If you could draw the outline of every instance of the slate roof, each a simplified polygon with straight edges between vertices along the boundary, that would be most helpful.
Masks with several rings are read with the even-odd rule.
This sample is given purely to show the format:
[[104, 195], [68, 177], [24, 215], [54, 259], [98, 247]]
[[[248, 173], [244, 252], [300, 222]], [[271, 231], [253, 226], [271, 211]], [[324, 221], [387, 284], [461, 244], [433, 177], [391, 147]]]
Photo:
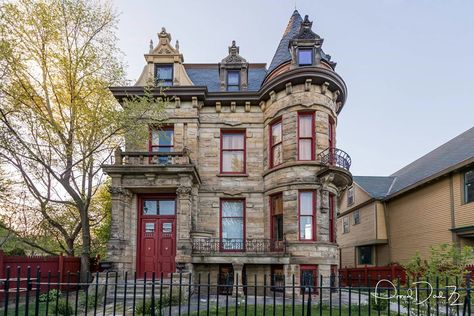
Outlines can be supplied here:
[[474, 127], [473, 127], [437, 148], [394, 173], [390, 176], [396, 177], [395, 183], [390, 193], [390, 196], [401, 190], [423, 180], [461, 163], [469, 159], [474, 157]]
[[291, 60], [291, 56], [289, 50], [289, 41], [298, 34], [303, 19], [297, 10], [295, 10], [292, 15], [284, 32], [281, 40], [279, 44], [272, 60], [269, 67], [268, 72], [269, 73], [274, 69], [283, 63]]
[[354, 176], [354, 181], [366, 191], [374, 198], [381, 199], [388, 199], [405, 189], [420, 182], [420, 184], [427, 179], [437, 175], [441, 175], [445, 172], [449, 172], [454, 167], [474, 158], [474, 127], [473, 127], [411, 163], [389, 176], [385, 177], [359, 176]]
[[395, 178], [394, 177], [378, 176], [354, 176], [353, 179], [356, 183], [372, 197], [377, 199], [381, 199], [385, 197], [388, 193]]
[[[189, 77], [194, 84], [198, 86], [207, 86], [209, 92], [216, 92], [220, 91], [220, 83], [218, 65], [216, 64], [203, 65], [199, 65], [199, 67], [195, 67], [191, 65], [184, 64], [187, 73]], [[263, 67], [256, 67], [250, 66], [248, 72], [248, 91], [258, 91], [264, 78], [266, 74], [266, 68], [262, 66]]]

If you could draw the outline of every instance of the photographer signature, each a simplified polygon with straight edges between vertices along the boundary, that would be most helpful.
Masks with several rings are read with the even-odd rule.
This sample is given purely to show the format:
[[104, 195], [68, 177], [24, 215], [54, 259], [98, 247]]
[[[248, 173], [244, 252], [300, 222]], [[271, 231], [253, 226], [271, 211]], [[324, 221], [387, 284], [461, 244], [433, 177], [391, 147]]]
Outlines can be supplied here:
[[[463, 304], [458, 302], [460, 298], [460, 294], [457, 290], [457, 286], [445, 286], [446, 292], [439, 290], [434, 295], [434, 288], [430, 283], [425, 281], [420, 281], [414, 282], [411, 284], [417, 288], [413, 289], [411, 288], [406, 289], [406, 294], [402, 295], [398, 295], [398, 290], [394, 283], [386, 279], [382, 279], [376, 283], [375, 289], [376, 293], [371, 293], [374, 298], [377, 305], [377, 299], [389, 300], [394, 298], [399, 299], [411, 300], [416, 301], [414, 304], [417, 305], [423, 304], [431, 298], [438, 299], [443, 299], [447, 301], [451, 306], [461, 305]], [[380, 284], [385, 282], [390, 284], [390, 287], [386, 286], [382, 290], [387, 290], [394, 291], [394, 294], [390, 296], [379, 296], [380, 292], [379, 288]], [[419, 300], [419, 294], [420, 290], [427, 293], [427, 297], [420, 301]], [[425, 285], [425, 287], [421, 289], [417, 285]]]

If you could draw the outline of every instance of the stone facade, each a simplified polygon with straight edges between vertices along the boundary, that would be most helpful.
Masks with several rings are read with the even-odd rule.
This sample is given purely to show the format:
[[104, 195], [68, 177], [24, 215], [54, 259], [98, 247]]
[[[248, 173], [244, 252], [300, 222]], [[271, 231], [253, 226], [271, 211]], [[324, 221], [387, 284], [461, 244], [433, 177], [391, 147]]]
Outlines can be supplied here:
[[[334, 65], [328, 57], [321, 59], [321, 52], [312, 56], [320, 58], [317, 63], [302, 67], [295, 65], [295, 57], [284, 60], [277, 68], [270, 71], [258, 64], [250, 64], [238, 54], [239, 50], [234, 43], [229, 49], [229, 56], [216, 65], [183, 64], [182, 54], [169, 43], [171, 37], [164, 29], [159, 35], [162, 49], [154, 48], [146, 56], [148, 64], [135, 87], [115, 87], [111, 89], [120, 102], [131, 92], [142, 93], [144, 82], [148, 82], [153, 74], [150, 65], [173, 61], [174, 76], [181, 76], [166, 93], [176, 98], [166, 107], [167, 125], [173, 126], [173, 153], [165, 164], [153, 163], [156, 154], [146, 151], [148, 139], [128, 143], [124, 152], [117, 151], [115, 164], [104, 166], [104, 170], [112, 179], [112, 232], [109, 244], [109, 258], [119, 271], [137, 271], [141, 259], [139, 219], [141, 196], [149, 194], [173, 194], [176, 202], [176, 266], [180, 269], [211, 274], [214, 279], [222, 266], [232, 265], [235, 276], [245, 271], [249, 274], [270, 274], [276, 267], [289, 282], [293, 273], [299, 283], [300, 265], [316, 265], [319, 275], [330, 276], [332, 267], [339, 264], [337, 243], [331, 239], [330, 218], [336, 218], [337, 206], [329, 201], [331, 195], [336, 200], [341, 191], [353, 181], [346, 160], [329, 146], [335, 147], [337, 116], [345, 103], [346, 89], [344, 82], [334, 71]], [[227, 252], [221, 248], [207, 252], [195, 247], [221, 238], [221, 199], [242, 199], [245, 206], [245, 230], [244, 243], [259, 243], [264, 247], [258, 251], [247, 251], [248, 247], [239, 251]], [[240, 174], [225, 174], [221, 172], [222, 157], [221, 148], [223, 131], [242, 131], [245, 139], [245, 172]], [[314, 225], [315, 236], [310, 240], [299, 240], [299, 192], [315, 192]], [[298, 113], [312, 113], [314, 140], [311, 160], [298, 160]], [[275, 237], [272, 233], [270, 199], [274, 194], [283, 194], [283, 236], [277, 250], [265, 243], [273, 244]], [[282, 121], [282, 163], [273, 168], [270, 163], [270, 128], [277, 119]], [[238, 69], [241, 85], [238, 92], [225, 91], [228, 70]], [[298, 29], [308, 25], [295, 11], [288, 27]], [[216, 79], [203, 88], [199, 74], [204, 69]], [[291, 48], [292, 54], [297, 50], [296, 41]], [[310, 36], [304, 43], [318, 40]], [[258, 71], [265, 76], [255, 79]], [[289, 41], [286, 32], [282, 41]], [[344, 159], [345, 164], [340, 164], [338, 159]], [[289, 57], [290, 48], [286, 47]]]

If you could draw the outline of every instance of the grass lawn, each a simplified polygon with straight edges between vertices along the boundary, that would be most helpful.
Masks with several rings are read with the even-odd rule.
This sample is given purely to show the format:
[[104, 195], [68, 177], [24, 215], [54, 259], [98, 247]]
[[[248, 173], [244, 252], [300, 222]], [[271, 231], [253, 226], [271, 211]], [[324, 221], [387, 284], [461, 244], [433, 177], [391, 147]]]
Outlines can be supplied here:
[[[311, 315], [316, 316], [320, 315], [327, 316], [332, 315], [336, 316], [341, 315], [349, 315], [349, 309], [346, 307], [342, 307], [340, 314], [338, 307], [333, 307], [331, 315], [329, 306], [322, 306], [322, 314], [320, 314], [320, 309], [318, 305], [314, 305], [311, 310]], [[210, 307], [210, 316], [218, 315], [245, 315], [245, 306], [241, 304], [236, 312], [235, 306], [229, 307], [226, 314], [226, 310], [225, 306], [219, 306], [218, 314], [216, 306]], [[268, 306], [264, 309], [263, 305], [257, 305], [257, 309], [255, 314], [255, 306], [253, 305], [247, 305], [247, 315], [251, 316], [256, 314], [259, 316], [264, 315], [273, 316], [274, 311], [272, 305]], [[361, 309], [360, 315], [380, 315], [384, 316], [387, 315], [387, 311], [379, 312], [375, 310], [370, 310], [370, 314], [367, 306], [361, 306], [360, 311]], [[308, 315], [307, 310], [307, 306], [304, 307], [304, 312], [302, 305], [294, 305], [294, 315], [300, 316], [304, 316]], [[283, 315], [283, 305], [276, 305], [275, 315]], [[293, 307], [287, 305], [285, 308], [285, 315], [293, 315]], [[351, 313], [353, 315], [359, 315], [359, 306], [352, 306]], [[199, 312], [191, 313], [191, 316], [203, 316], [207, 315], [207, 311], [203, 311]], [[391, 312], [392, 315], [397, 313]]]

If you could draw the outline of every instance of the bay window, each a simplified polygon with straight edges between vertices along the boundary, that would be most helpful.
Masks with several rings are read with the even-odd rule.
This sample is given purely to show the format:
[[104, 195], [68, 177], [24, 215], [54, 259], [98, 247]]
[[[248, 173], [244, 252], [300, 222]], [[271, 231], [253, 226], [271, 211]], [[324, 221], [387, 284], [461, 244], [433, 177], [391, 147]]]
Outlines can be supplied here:
[[242, 251], [244, 248], [245, 224], [245, 213], [244, 200], [226, 200], [222, 199], [220, 203], [221, 215], [220, 231], [221, 239], [221, 249], [227, 251]]
[[314, 146], [315, 142], [314, 123], [314, 113], [299, 113], [298, 116], [298, 160], [314, 160]]
[[315, 192], [313, 191], [300, 191], [299, 194], [299, 240], [315, 240], [315, 208], [316, 210]]
[[226, 131], [222, 130], [221, 133], [221, 174], [241, 174], [245, 173], [246, 169], [246, 157], [245, 131]]
[[283, 162], [282, 141], [282, 122], [281, 120], [274, 123], [270, 126], [270, 167], [275, 167]]

